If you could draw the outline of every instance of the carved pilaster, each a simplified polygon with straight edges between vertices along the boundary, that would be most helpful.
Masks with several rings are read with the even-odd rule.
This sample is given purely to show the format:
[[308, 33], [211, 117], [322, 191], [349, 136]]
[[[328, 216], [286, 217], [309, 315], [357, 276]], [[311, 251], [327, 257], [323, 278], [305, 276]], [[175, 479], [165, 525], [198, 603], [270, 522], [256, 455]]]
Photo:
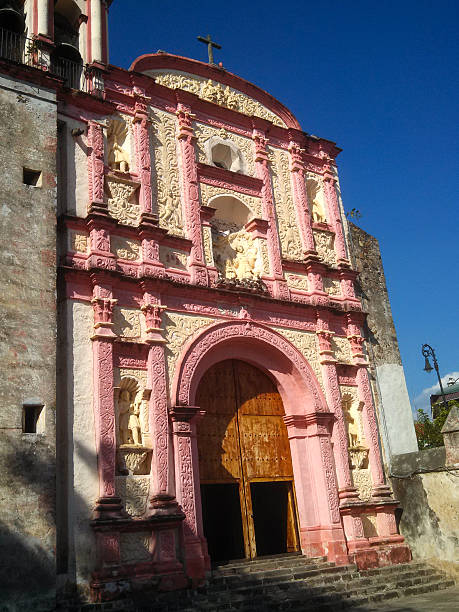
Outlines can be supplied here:
[[331, 165], [333, 161], [330, 157], [324, 168], [324, 193], [327, 205], [329, 219], [335, 233], [335, 248], [337, 256], [338, 264], [346, 266], [350, 265], [348, 260], [341, 217], [339, 204], [336, 191], [335, 176]]
[[94, 214], [88, 219], [87, 224], [90, 236], [90, 252], [88, 258], [88, 269], [116, 270], [116, 257], [111, 251], [111, 244], [110, 235], [113, 223], [107, 216], [98, 213]]
[[116, 440], [114, 394], [113, 359], [113, 342], [116, 336], [112, 329], [113, 323], [112, 319], [113, 307], [116, 302], [113, 298], [110, 286], [106, 284], [104, 277], [92, 276], [94, 286], [92, 303], [94, 311], [94, 334], [91, 339], [93, 343], [93, 375], [94, 381], [93, 390], [94, 394], [93, 401], [96, 436], [96, 445], [99, 479], [99, 495], [94, 512], [95, 519], [122, 518], [122, 512], [121, 500], [115, 493]]
[[137, 93], [135, 101], [134, 130], [137, 170], [141, 183], [139, 199], [141, 212], [151, 213], [152, 209], [151, 169], [149, 122], [147, 111], [147, 98], [138, 94]]
[[107, 205], [104, 201], [104, 139], [103, 126], [99, 123], [95, 121], [89, 121], [88, 126], [88, 183], [89, 197], [88, 212], [100, 212], [107, 215]]
[[158, 220], [156, 216], [145, 211], [141, 216], [139, 227], [139, 236], [141, 240], [142, 248], [142, 260], [140, 276], [156, 278], [155, 277], [164, 277], [164, 265], [160, 260], [160, 250], [159, 243], [168, 231], [158, 227]]
[[205, 540], [203, 535], [200, 492], [199, 485], [199, 465], [196, 432], [196, 423], [204, 416], [205, 412], [194, 406], [175, 406], [170, 411], [173, 427], [176, 480], [176, 492], [177, 498], [185, 514], [184, 528], [185, 552], [187, 559], [187, 570], [192, 577], [203, 575], [204, 569], [207, 564]]
[[293, 190], [293, 194], [295, 206], [303, 249], [306, 254], [316, 255], [313, 233], [312, 233], [310, 209], [308, 202], [305, 184], [305, 172], [302, 157], [303, 151], [297, 143], [291, 141], [289, 147], [290, 163], [290, 167]]
[[178, 135], [182, 164], [182, 190], [185, 207], [187, 235], [192, 242], [192, 246], [189, 261], [193, 283], [202, 286], [208, 286], [208, 277], [205, 263], [200, 212], [197, 166], [193, 141], [193, 132], [191, 108], [179, 102], [176, 113], [179, 126]]

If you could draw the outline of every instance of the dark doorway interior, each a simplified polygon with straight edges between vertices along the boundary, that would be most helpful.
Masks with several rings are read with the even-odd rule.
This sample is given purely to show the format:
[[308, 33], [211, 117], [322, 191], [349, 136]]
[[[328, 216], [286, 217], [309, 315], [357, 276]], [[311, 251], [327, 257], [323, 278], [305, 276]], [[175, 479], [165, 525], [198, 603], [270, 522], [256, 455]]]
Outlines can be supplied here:
[[239, 486], [236, 482], [227, 484], [201, 484], [202, 509], [204, 530], [209, 552], [212, 562], [220, 562], [232, 559], [244, 558], [245, 554], [240, 503]]
[[288, 488], [291, 484], [287, 482], [256, 482], [250, 484], [253, 516], [255, 531], [257, 554], [259, 556], [283, 553], [287, 552], [288, 516]]

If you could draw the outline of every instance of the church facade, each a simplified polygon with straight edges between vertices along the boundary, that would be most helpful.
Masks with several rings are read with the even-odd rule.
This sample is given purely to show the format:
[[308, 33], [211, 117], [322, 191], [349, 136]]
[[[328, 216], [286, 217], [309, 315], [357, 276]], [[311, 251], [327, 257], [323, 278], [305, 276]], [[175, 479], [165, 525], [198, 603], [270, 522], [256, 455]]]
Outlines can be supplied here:
[[[412, 557], [395, 523], [396, 502], [384, 474], [384, 459], [391, 443], [412, 451], [416, 444], [401, 365], [385, 364], [380, 379], [363, 306], [356, 262], [362, 259], [343, 212], [336, 163], [340, 150], [333, 142], [306, 134], [290, 111], [265, 91], [220, 67], [164, 53], [141, 56], [126, 70], [108, 65], [105, 1], [52, 2], [7, 3], [8, 17], [1, 62], [2, 114], [11, 117], [11, 147], [2, 152], [10, 176], [2, 191], [22, 203], [24, 220], [19, 230], [15, 216], [8, 227], [23, 247], [25, 276], [15, 280], [15, 267], [8, 263], [8, 281], [22, 297], [30, 324], [28, 329], [16, 300], [11, 307], [9, 340], [19, 353], [34, 350], [33, 358], [16, 358], [26, 377], [6, 380], [3, 392], [9, 403], [2, 422], [9, 431], [5, 465], [27, 445], [31, 464], [37, 456], [45, 466], [37, 477], [48, 494], [52, 517], [35, 511], [44, 503], [30, 482], [23, 482], [35, 520], [21, 534], [39, 543], [61, 581], [78, 585], [96, 601], [116, 597], [137, 584], [157, 584], [159, 589], [174, 589], [202, 581], [214, 561], [296, 551], [363, 568], [406, 562]], [[401, 443], [391, 427], [379, 431], [392, 417], [405, 427]], [[25, 154], [20, 138], [25, 129], [34, 145]], [[24, 46], [24, 30], [33, 44]], [[57, 281], [57, 312], [53, 290]]]

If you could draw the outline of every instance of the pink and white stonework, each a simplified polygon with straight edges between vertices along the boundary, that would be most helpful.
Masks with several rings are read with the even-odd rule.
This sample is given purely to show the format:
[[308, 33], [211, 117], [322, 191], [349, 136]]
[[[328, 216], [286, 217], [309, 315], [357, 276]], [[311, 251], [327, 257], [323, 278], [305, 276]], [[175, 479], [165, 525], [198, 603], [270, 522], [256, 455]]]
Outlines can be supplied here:
[[412, 554], [396, 530], [396, 502], [385, 479], [375, 398], [380, 392], [373, 371], [372, 355], [363, 336], [366, 319], [355, 285], [359, 273], [353, 267], [352, 246], [342, 207], [335, 160], [340, 150], [333, 142], [305, 134], [292, 113], [268, 93], [217, 66], [163, 53], [139, 57], [128, 71], [107, 65], [106, 11], [109, 3], [99, 0], [57, 4], [72, 5], [78, 22], [80, 58], [89, 67], [74, 90], [64, 86], [48, 70], [55, 45], [52, 23], [55, 2], [27, 2], [26, 24], [41, 65], [16, 67], [15, 77], [47, 86], [57, 98], [57, 172], [50, 182], [57, 184], [58, 222], [58, 401], [58, 494], [66, 501], [58, 503], [58, 567], [97, 601], [116, 598], [124, 591], [143, 584], [169, 590], [203, 582], [210, 563], [202, 517], [197, 439], [205, 414], [195, 399], [200, 380], [213, 365], [228, 358], [246, 361], [264, 372], [275, 384], [282, 399], [293, 466], [299, 537], [302, 553], [364, 568], [408, 561]]
[[[357, 273], [351, 267], [335, 163], [339, 150], [333, 142], [306, 136], [291, 113], [268, 93], [217, 67], [163, 53], [139, 57], [128, 71], [112, 67], [105, 76], [105, 97], [76, 106], [69, 97], [61, 118], [72, 127], [76, 121], [84, 133], [72, 140], [76, 175], [88, 188], [77, 192], [75, 208], [64, 217], [67, 238], [62, 267], [69, 304], [67, 324], [75, 361], [92, 362], [92, 407], [76, 404], [90, 381], [81, 380], [74, 365], [75, 428], [80, 420], [94, 422], [95, 443], [87, 441], [93, 467], [90, 478], [98, 483], [97, 499], [84, 498], [85, 504], [93, 504], [92, 535], [97, 554], [88, 576], [94, 599], [101, 600], [118, 593], [128, 581], [158, 577], [160, 589], [180, 588], [190, 579], [199, 584], [210, 564], [202, 521], [196, 436], [204, 414], [194, 400], [201, 376], [216, 362], [233, 357], [253, 364], [273, 378], [282, 397], [293, 465], [301, 548], [306, 556], [322, 555], [339, 564], [354, 562], [362, 568], [407, 561], [411, 553], [396, 529], [394, 512], [397, 505], [385, 480], [378, 438], [378, 427], [362, 329], [366, 318], [353, 287]], [[82, 314], [93, 322], [91, 333], [84, 337], [77, 318]], [[137, 406], [137, 415], [123, 416], [125, 402]], [[78, 464], [84, 460], [76, 450], [73, 459], [78, 479]]]

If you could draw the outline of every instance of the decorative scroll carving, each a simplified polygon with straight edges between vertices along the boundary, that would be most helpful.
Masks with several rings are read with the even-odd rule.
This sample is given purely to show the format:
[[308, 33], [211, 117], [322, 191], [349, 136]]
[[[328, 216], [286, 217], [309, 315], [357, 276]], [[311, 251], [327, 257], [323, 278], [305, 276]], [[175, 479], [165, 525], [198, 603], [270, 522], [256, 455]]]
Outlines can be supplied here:
[[112, 252], [116, 254], [117, 258], [134, 261], [140, 258], [140, 253], [141, 247], [140, 242], [131, 240], [123, 237], [117, 236], [112, 236], [111, 239]]
[[321, 369], [319, 361], [318, 347], [315, 333], [298, 330], [288, 329], [280, 327], [274, 327], [275, 330], [289, 340], [300, 352], [306, 359], [313, 370], [322, 389], [324, 388]]
[[253, 143], [251, 139], [229, 131], [223, 128], [217, 128], [198, 122], [194, 122], [194, 131], [196, 138], [196, 149], [198, 161], [209, 165], [212, 161], [206, 148], [206, 144], [209, 139], [213, 137], [217, 137], [221, 139], [231, 141], [240, 150], [243, 155], [246, 166], [247, 172], [250, 176], [254, 176], [254, 154]]
[[298, 289], [304, 291], [308, 291], [308, 278], [307, 274], [295, 273], [285, 273], [285, 276], [288, 286], [294, 289]]
[[319, 223], [326, 223], [327, 221], [325, 210], [325, 199], [322, 180], [318, 176], [308, 173], [306, 180], [306, 185], [308, 200], [310, 206], [312, 221]]
[[337, 336], [333, 336], [331, 340], [332, 349], [334, 352], [335, 359], [340, 363], [348, 364], [352, 365], [353, 361], [349, 341], [345, 338]]
[[240, 92], [234, 89], [216, 82], [185, 73], [164, 73], [152, 71], [155, 81], [159, 84], [172, 89], [181, 89], [192, 93], [203, 99], [218, 105], [226, 107], [246, 115], [260, 117], [269, 121], [276, 125], [283, 127], [287, 127], [285, 123], [276, 115], [259, 102]]
[[70, 231], [70, 250], [75, 252], [84, 253], [88, 253], [89, 243], [89, 237], [87, 234], [83, 234], [75, 231]]
[[334, 237], [333, 233], [325, 230], [321, 230], [313, 229], [314, 240], [317, 253], [324, 263], [330, 266], [336, 265], [336, 254], [334, 248]]
[[146, 511], [150, 485], [150, 480], [149, 476], [140, 476], [134, 477], [116, 476], [116, 487], [117, 493], [121, 498], [123, 500], [126, 512], [132, 517], [139, 517], [144, 515]]
[[333, 460], [330, 446], [330, 442], [327, 436], [320, 436], [320, 447], [323, 467], [325, 474], [331, 519], [333, 523], [339, 523], [340, 521], [339, 502], [336, 484]]
[[88, 142], [90, 149], [88, 159], [88, 168], [89, 172], [88, 179], [88, 187], [90, 204], [102, 204], [104, 201], [104, 142], [103, 129], [102, 125], [94, 121], [90, 121], [88, 125]]
[[301, 260], [303, 256], [300, 236], [296, 219], [296, 214], [292, 194], [289, 165], [289, 158], [287, 152], [273, 147], [268, 147], [276, 212], [277, 214], [279, 234], [281, 245], [282, 255], [285, 259], [296, 260]]
[[363, 501], [367, 501], [371, 498], [372, 490], [372, 483], [370, 471], [369, 469], [362, 469], [354, 468], [352, 471], [352, 476], [354, 485], [357, 489], [359, 496]]
[[261, 199], [256, 197], [244, 194], [228, 189], [202, 183], [200, 184], [201, 200], [201, 204], [205, 206], [212, 206], [211, 198], [218, 195], [232, 196], [244, 203], [251, 212], [253, 217], [258, 218], [262, 218]]
[[155, 469], [151, 474], [156, 477], [156, 481], [153, 486], [154, 492], [166, 493], [168, 489], [168, 421], [166, 375], [165, 348], [163, 344], [154, 344], [150, 346], [149, 357], [149, 367], [151, 379], [152, 394], [151, 401], [153, 407], [151, 416], [153, 432], [155, 444]]
[[150, 546], [151, 534], [148, 532], [128, 532], [126, 533], [121, 533], [120, 538], [121, 563], [133, 563], [151, 560]]
[[121, 223], [132, 226], [137, 226], [140, 219], [140, 207], [138, 201], [138, 184], [129, 181], [111, 177], [106, 177], [107, 204], [110, 214]]
[[204, 254], [206, 262], [206, 265], [210, 266], [214, 266], [214, 262], [212, 242], [212, 235], [210, 226], [203, 226], [202, 232], [203, 234], [203, 242]]
[[340, 281], [338, 280], [327, 277], [322, 277], [325, 292], [330, 295], [335, 296], [341, 296], [341, 288]]
[[167, 341], [166, 350], [166, 356], [168, 368], [168, 376], [170, 383], [173, 379], [176, 362], [184, 344], [191, 337], [200, 329], [214, 322], [214, 319], [200, 316], [167, 312], [164, 316], [165, 337]]
[[116, 334], [121, 338], [125, 338], [131, 340], [136, 339], [140, 339], [142, 335], [142, 330], [140, 314], [140, 310], [121, 308], [115, 308], [114, 315], [114, 329]]
[[108, 156], [108, 164], [111, 169], [125, 173], [129, 171], [131, 166], [130, 160], [129, 131], [129, 126], [125, 119], [120, 117], [121, 118], [109, 120], [107, 132]]
[[167, 229], [172, 234], [184, 237], [184, 231], [182, 207], [180, 192], [176, 135], [177, 122], [174, 116], [156, 109], [152, 109], [154, 120], [154, 135], [153, 139], [154, 149], [154, 170], [153, 175], [154, 195], [157, 201], [160, 227]]

